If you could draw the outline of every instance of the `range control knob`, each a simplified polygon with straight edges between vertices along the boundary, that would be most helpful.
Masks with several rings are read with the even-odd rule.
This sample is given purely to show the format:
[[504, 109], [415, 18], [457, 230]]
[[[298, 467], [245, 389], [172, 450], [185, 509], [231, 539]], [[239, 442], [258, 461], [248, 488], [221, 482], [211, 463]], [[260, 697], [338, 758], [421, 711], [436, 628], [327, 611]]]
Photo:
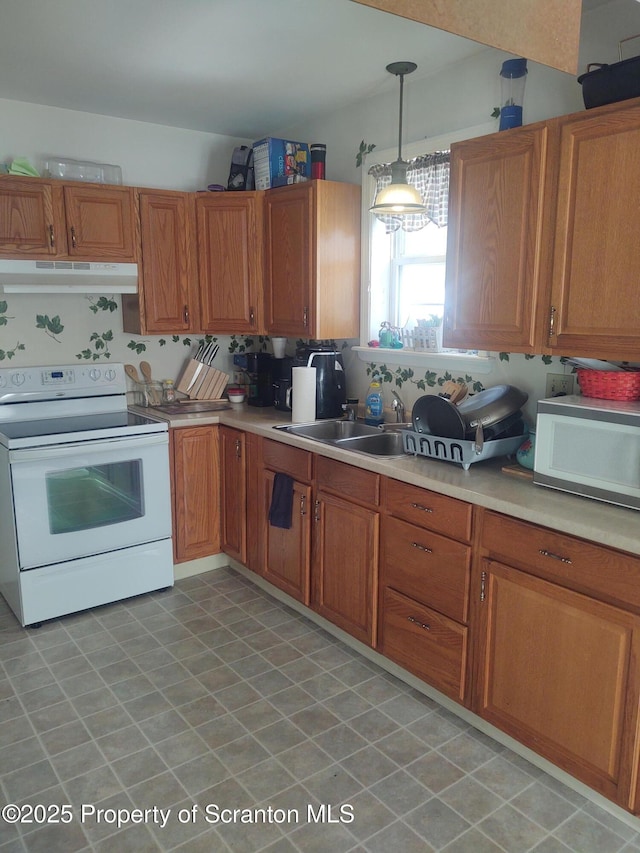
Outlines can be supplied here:
[[107, 381], [111, 382], [115, 380], [116, 376], [116, 372], [113, 368], [108, 368], [105, 372], [104, 376]]
[[4, 375], [0, 374], [0, 388], [5, 387], [6, 385], [6, 379]]
[[25, 381], [25, 375], [22, 373], [14, 373], [11, 378], [12, 383], [17, 386], [21, 386]]
[[100, 370], [96, 368], [93, 368], [89, 370], [88, 374], [91, 380], [96, 381], [100, 378], [101, 374]]

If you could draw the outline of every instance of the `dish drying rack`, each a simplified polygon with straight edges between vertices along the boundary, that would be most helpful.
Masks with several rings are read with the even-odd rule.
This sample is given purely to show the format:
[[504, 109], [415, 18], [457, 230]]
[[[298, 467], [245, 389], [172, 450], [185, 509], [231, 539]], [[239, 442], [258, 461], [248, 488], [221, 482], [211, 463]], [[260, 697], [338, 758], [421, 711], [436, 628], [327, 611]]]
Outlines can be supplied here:
[[402, 430], [404, 451], [408, 454], [419, 455], [434, 459], [438, 459], [461, 464], [464, 470], [468, 470], [471, 464], [500, 456], [509, 456], [514, 454], [527, 437], [527, 433], [517, 436], [508, 438], [484, 441], [482, 447], [478, 447], [475, 441], [452, 439], [421, 433], [411, 430]]

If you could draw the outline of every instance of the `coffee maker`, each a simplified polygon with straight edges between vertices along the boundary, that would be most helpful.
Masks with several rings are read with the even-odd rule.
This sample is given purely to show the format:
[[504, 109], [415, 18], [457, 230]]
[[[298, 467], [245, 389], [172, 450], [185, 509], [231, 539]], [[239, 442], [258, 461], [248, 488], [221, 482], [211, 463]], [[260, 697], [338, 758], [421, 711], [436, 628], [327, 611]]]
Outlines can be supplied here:
[[344, 413], [344, 406], [346, 402], [346, 380], [342, 355], [333, 346], [319, 344], [301, 346], [296, 351], [296, 356], [293, 366], [311, 366], [316, 368], [316, 419], [340, 418]]
[[274, 393], [272, 375], [272, 369], [273, 359], [270, 353], [260, 352], [256, 353], [234, 354], [234, 365], [240, 368], [246, 373], [248, 380], [248, 394], [247, 401], [248, 405], [260, 407], [269, 407], [274, 405]]
[[292, 389], [292, 370], [294, 359], [290, 357], [272, 359], [272, 370], [274, 401], [274, 408], [281, 411], [292, 411], [291, 399]]

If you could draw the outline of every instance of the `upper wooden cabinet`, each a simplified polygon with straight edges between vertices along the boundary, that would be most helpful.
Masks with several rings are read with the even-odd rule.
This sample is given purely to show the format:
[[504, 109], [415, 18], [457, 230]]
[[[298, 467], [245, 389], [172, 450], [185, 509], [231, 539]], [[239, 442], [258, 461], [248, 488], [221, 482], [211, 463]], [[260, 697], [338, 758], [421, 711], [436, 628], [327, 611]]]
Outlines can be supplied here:
[[3, 255], [27, 258], [38, 258], [43, 256], [70, 257], [77, 260], [109, 260], [117, 262], [135, 262], [137, 258], [137, 217], [135, 209], [133, 188], [128, 187], [46, 181], [35, 178], [1, 178], [0, 183], [0, 251]]
[[1, 177], [0, 182], [0, 251], [7, 256], [13, 255], [23, 257], [40, 257], [66, 253], [66, 230], [64, 224], [64, 202], [61, 184], [29, 178]]
[[137, 259], [137, 216], [135, 211], [134, 192], [131, 187], [78, 184], [64, 184], [64, 192], [68, 253], [75, 258], [88, 260], [105, 259], [134, 263]]
[[551, 305], [554, 313], [550, 341], [552, 349], [563, 354], [600, 356], [604, 358], [637, 359], [640, 342], [640, 303], [637, 297], [638, 280], [640, 276], [640, 240], [638, 236], [638, 200], [640, 192], [640, 101], [560, 118], [560, 165]]
[[360, 189], [356, 185], [325, 181], [311, 181], [266, 191], [265, 197], [266, 280], [265, 297], [266, 330], [269, 334], [317, 339], [358, 337], [359, 333], [360, 255]]
[[451, 192], [444, 339], [445, 346], [623, 359], [635, 358], [640, 344], [640, 306], [635, 298], [635, 283], [640, 273], [640, 243], [636, 235], [637, 195], [640, 188], [640, 162], [636, 156], [640, 142], [640, 100], [632, 100], [452, 145]]
[[262, 224], [263, 192], [207, 193], [198, 194], [196, 202], [201, 314], [201, 330], [208, 333], [256, 334], [260, 329], [262, 309], [263, 271], [263, 228]]
[[199, 330], [199, 302], [195, 234], [195, 211], [194, 196], [190, 193], [145, 189], [138, 192], [141, 238], [141, 258], [138, 295], [132, 296], [123, 295], [123, 330], [136, 334], [171, 333], [178, 334]]
[[549, 276], [550, 242], [547, 196], [553, 191], [548, 182], [547, 162], [551, 129], [544, 125], [534, 125], [512, 134], [504, 132], [453, 145], [451, 151], [451, 175], [447, 248], [444, 344], [451, 347], [533, 352], [543, 346], [542, 336], [545, 284]]

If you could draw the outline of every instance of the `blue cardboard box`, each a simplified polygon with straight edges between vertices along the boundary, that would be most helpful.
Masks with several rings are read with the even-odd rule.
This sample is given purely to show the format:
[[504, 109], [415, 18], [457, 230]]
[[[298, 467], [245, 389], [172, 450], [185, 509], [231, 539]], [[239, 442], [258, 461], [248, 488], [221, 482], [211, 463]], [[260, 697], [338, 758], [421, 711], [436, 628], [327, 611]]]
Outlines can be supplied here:
[[308, 144], [289, 140], [268, 137], [255, 142], [253, 146], [254, 160], [255, 188], [259, 190], [282, 186], [309, 180], [311, 175], [310, 152]]

